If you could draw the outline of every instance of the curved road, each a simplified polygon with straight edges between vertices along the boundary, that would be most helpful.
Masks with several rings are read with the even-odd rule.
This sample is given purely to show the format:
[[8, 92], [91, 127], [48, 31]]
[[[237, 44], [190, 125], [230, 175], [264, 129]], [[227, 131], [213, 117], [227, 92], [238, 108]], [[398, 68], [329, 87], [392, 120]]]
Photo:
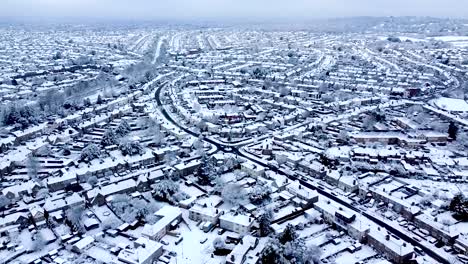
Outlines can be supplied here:
[[[297, 180], [304, 186], [310, 189], [315, 190], [320, 194], [356, 212], [361, 214], [380, 226], [384, 227], [388, 230], [395, 234], [405, 241], [421, 248], [429, 256], [442, 263], [449, 264], [450, 262], [446, 259], [406, 234], [386, 223], [352, 205], [347, 202], [342, 200], [328, 192], [316, 187], [308, 182], [286, 173], [282, 170], [260, 161], [252, 158], [242, 153], [237, 147], [229, 146], [225, 146], [208, 138], [203, 137], [204, 141], [214, 145], [218, 148], [214, 153], [220, 151], [233, 153], [244, 158], [262, 166], [268, 168], [276, 173], [283, 175], [294, 181]], [[201, 133], [196, 133], [184, 127], [175, 121], [167, 112], [164, 108], [160, 98], [161, 92], [165, 85], [160, 85], [155, 92], [155, 98], [163, 116], [170, 122], [192, 136], [199, 137]]]

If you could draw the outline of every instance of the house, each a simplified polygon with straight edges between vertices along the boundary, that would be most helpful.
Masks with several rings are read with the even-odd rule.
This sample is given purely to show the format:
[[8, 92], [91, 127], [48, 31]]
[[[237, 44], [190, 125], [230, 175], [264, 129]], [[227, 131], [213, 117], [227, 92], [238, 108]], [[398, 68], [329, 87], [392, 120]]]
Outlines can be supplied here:
[[158, 242], [167, 232], [174, 223], [178, 223], [182, 218], [182, 213], [180, 208], [171, 206], [165, 206], [158, 211], [154, 215], [160, 219], [154, 224], [145, 224], [142, 233], [143, 236]]
[[290, 193], [304, 201], [298, 206], [304, 207], [308, 207], [312, 205], [314, 203], [318, 201], [318, 195], [317, 191], [313, 190], [310, 189], [303, 186], [298, 182], [300, 181], [295, 181], [290, 183], [290, 184], [286, 186], [286, 190]]
[[223, 212], [218, 209], [214, 207], [203, 206], [198, 204], [193, 205], [189, 210], [189, 219], [190, 219], [197, 222], [200, 221], [204, 221], [209, 222], [213, 224], [215, 224], [218, 222], [219, 218]]
[[220, 227], [227, 230], [235, 232], [241, 234], [248, 233], [253, 224], [253, 220], [250, 216], [234, 213], [228, 213], [221, 216], [220, 217]]
[[246, 161], [241, 164], [241, 170], [253, 177], [262, 177], [265, 173], [265, 168], [263, 167], [264, 166], [258, 165], [250, 161]]
[[179, 175], [184, 176], [194, 173], [198, 168], [201, 164], [202, 163], [198, 160], [193, 160], [187, 163], [180, 163], [174, 166], [175, 169], [178, 174], [179, 172]]
[[453, 244], [460, 234], [460, 230], [459, 230], [454, 226], [446, 226], [432, 217], [424, 213], [422, 213], [414, 217], [414, 224], [418, 227], [425, 230], [429, 231], [430, 235], [448, 244]]
[[77, 183], [77, 179], [75, 174], [69, 173], [65, 173], [64, 175], [57, 177], [53, 177], [47, 178], [47, 183], [46, 183], [49, 190], [53, 192], [64, 189], [68, 186], [73, 185]]
[[163, 246], [159, 243], [144, 237], [141, 237], [135, 240], [133, 244], [133, 248], [129, 248], [121, 250], [118, 255], [118, 259], [124, 263], [133, 264], [150, 264], [154, 262], [162, 255], [163, 251]]
[[56, 212], [54, 211], [64, 210], [84, 204], [84, 200], [78, 193], [74, 193], [70, 196], [69, 196], [62, 198], [56, 198], [52, 197], [46, 200], [46, 201], [43, 207], [45, 211], [49, 213]]
[[148, 177], [149, 183], [154, 183], [159, 180], [163, 179], [165, 175], [164, 176], [164, 172], [160, 169], [158, 170], [156, 170], [150, 171]]
[[83, 224], [86, 230], [91, 230], [95, 228], [99, 227], [99, 221], [95, 218], [91, 218], [87, 217], [83, 220]]
[[9, 199], [11, 200], [18, 199], [19, 199], [26, 195], [33, 196], [37, 194], [37, 193], [41, 188], [41, 186], [36, 182], [32, 180], [28, 181], [20, 184], [7, 187], [2, 190], [3, 195]]
[[0, 228], [6, 227], [7, 226], [16, 225], [23, 226], [27, 225], [29, 218], [27, 213], [21, 212], [16, 212], [18, 213], [9, 214], [4, 216], [0, 218]]
[[336, 203], [329, 200], [320, 200], [314, 204], [314, 208], [319, 212], [322, 213], [322, 216], [325, 222], [336, 225], [338, 229], [346, 230], [348, 229], [348, 225], [352, 223], [356, 219], [356, 215], [348, 209]]
[[105, 198], [106, 198], [112, 195], [132, 192], [136, 190], [136, 184], [135, 180], [131, 179], [127, 179], [119, 182], [115, 182], [104, 186], [95, 188], [91, 190], [86, 193], [88, 200], [93, 204], [103, 205], [105, 202]]
[[382, 228], [378, 227], [370, 229], [367, 238], [368, 244], [372, 246], [385, 255], [389, 259], [395, 263], [407, 263], [412, 258], [414, 251], [414, 247], [410, 244], [408, 244], [402, 240], [398, 240], [394, 238]]
[[80, 240], [74, 244], [73, 243], [72, 250], [73, 251], [77, 253], [84, 253], [84, 249], [85, 250], [90, 247], [91, 247], [95, 240], [93, 237], [89, 236], [86, 236]]
[[41, 221], [45, 220], [44, 213], [44, 209], [37, 205], [33, 205], [33, 206], [29, 208], [29, 213], [30, 211], [31, 216], [34, 220], [36, 223]]

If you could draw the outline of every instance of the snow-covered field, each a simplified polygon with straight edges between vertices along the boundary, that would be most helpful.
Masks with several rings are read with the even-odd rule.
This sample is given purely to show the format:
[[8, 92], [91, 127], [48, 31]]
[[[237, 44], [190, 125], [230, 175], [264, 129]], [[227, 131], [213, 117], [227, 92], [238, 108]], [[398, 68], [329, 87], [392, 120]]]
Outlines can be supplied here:
[[468, 36], [441, 36], [439, 37], [434, 37], [435, 41], [436, 40], [447, 42], [454, 45], [454, 46], [461, 47], [467, 47], [468, 45]]

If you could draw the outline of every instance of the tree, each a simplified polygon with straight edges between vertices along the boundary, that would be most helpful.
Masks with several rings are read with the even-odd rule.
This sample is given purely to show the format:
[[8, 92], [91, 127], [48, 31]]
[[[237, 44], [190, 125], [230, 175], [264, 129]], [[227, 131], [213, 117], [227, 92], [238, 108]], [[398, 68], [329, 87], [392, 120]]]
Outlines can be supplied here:
[[209, 159], [206, 155], [202, 156], [202, 157], [200, 161], [201, 163], [197, 170], [198, 182], [199, 184], [203, 185], [207, 185], [212, 183], [217, 177], [217, 170], [215, 166], [214, 161], [213, 159]]
[[81, 220], [82, 217], [84, 212], [84, 207], [82, 206], [74, 206], [67, 210], [66, 215], [66, 216], [68, 220], [76, 231], [81, 232], [85, 231], [83, 224]]
[[83, 101], [84, 108], [85, 107], [90, 107], [92, 104], [90, 99], [89, 98], [85, 98]]
[[315, 245], [312, 245], [308, 247], [305, 255], [305, 260], [309, 262], [307, 263], [313, 264], [317, 264], [321, 263], [321, 259], [320, 258], [323, 252], [322, 252], [321, 248]]
[[256, 184], [252, 190], [249, 195], [249, 198], [252, 203], [253, 204], [258, 205], [263, 203], [269, 196], [271, 192], [271, 188], [268, 185], [264, 184]]
[[43, 188], [41, 189], [36, 193], [35, 197], [38, 199], [44, 199], [49, 196], [49, 190], [47, 188]]
[[222, 237], [216, 237], [213, 241], [213, 246], [215, 250], [226, 248], [224, 247], [226, 246], [224, 242], [221, 238]]
[[103, 102], [103, 100], [101, 94], [99, 94], [97, 98], [96, 104], [102, 104]]
[[95, 187], [96, 186], [98, 182], [98, 178], [96, 176], [92, 176], [88, 178], [87, 183], [91, 185], [93, 187]]
[[270, 234], [272, 230], [270, 226], [273, 219], [273, 211], [271, 208], [267, 208], [261, 216], [260, 216], [258, 220], [259, 224], [259, 228], [260, 236], [266, 236]]
[[120, 143], [119, 148], [121, 151], [123, 155], [128, 155], [132, 156], [134, 155], [143, 154], [144, 153], [144, 149], [142, 145], [137, 141], [127, 141], [127, 140]]
[[346, 143], [348, 142], [349, 138], [348, 132], [344, 130], [341, 130], [339, 134], [338, 133], [338, 138], [341, 142]]
[[455, 218], [461, 221], [468, 221], [468, 200], [463, 194], [459, 193], [452, 199], [449, 206], [449, 210], [453, 212], [454, 212], [454, 218]]
[[454, 122], [450, 122], [448, 129], [448, 133], [449, 137], [453, 139], [454, 140], [458, 139], [457, 138], [458, 131], [458, 127]]
[[264, 249], [260, 258], [260, 263], [265, 264], [280, 264], [289, 263], [289, 261], [285, 259], [284, 254], [284, 246], [280, 243], [279, 243], [278, 239], [271, 239], [266, 245]]
[[101, 156], [101, 151], [99, 147], [94, 144], [90, 144], [87, 146], [81, 151], [80, 158], [82, 161], [86, 161], [88, 162], [96, 158], [102, 157]]
[[131, 130], [131, 128], [127, 121], [123, 120], [122, 120], [118, 127], [116, 128], [115, 133], [117, 136], [122, 137], [123, 137], [128, 134]]
[[31, 249], [34, 251], [38, 251], [42, 250], [46, 246], [46, 242], [43, 236], [40, 232], [38, 232], [33, 236], [32, 247]]
[[0, 195], [0, 209], [2, 209], [9, 205], [11, 203], [10, 199], [9, 199], [5, 196], [4, 195]]
[[290, 89], [288, 87], [284, 86], [283, 86], [279, 88], [279, 92], [281, 96], [285, 96], [290, 94]]
[[57, 51], [53, 57], [54, 60], [58, 60], [63, 58], [62, 53], [59, 51]]
[[28, 176], [31, 178], [29, 179], [37, 180], [40, 167], [39, 163], [36, 157], [32, 155], [28, 158], [27, 166], [28, 172]]
[[468, 147], [468, 137], [467, 133], [461, 133], [461, 134], [457, 136], [457, 140], [460, 145], [462, 148], [463, 149], [467, 147]]
[[390, 42], [401, 42], [401, 39], [397, 37], [393, 36], [390, 36], [386, 39]]
[[282, 154], [277, 154], [275, 157], [276, 162], [280, 165], [285, 164], [287, 161], [287, 156]]
[[156, 222], [151, 219], [153, 215], [159, 208], [155, 202], [147, 202], [146, 199], [132, 199], [129, 195], [123, 194], [115, 195], [114, 198], [110, 204], [113, 210], [119, 217], [121, 219], [128, 223], [138, 220], [145, 219], [146, 222]]
[[118, 143], [117, 136], [113, 130], [111, 129], [109, 129], [105, 131], [101, 140], [101, 145], [105, 147], [108, 146], [115, 145]]
[[290, 224], [288, 224], [285, 229], [279, 237], [280, 238], [278, 238], [281, 244], [285, 244], [288, 242], [290, 242], [298, 238], [298, 234], [296, 232], [295, 228]]
[[227, 185], [222, 189], [221, 195], [224, 201], [231, 204], [231, 205], [236, 206], [240, 205], [245, 199], [245, 190], [240, 184], [232, 183]]
[[176, 194], [179, 190], [179, 185], [177, 184], [173, 181], [168, 179], [164, 179], [153, 185], [153, 197], [158, 200], [163, 201], [173, 201], [172, 196]]
[[363, 128], [368, 131], [373, 130], [373, 128], [377, 121], [375, 120], [374, 116], [370, 115], [367, 115], [363, 120]]

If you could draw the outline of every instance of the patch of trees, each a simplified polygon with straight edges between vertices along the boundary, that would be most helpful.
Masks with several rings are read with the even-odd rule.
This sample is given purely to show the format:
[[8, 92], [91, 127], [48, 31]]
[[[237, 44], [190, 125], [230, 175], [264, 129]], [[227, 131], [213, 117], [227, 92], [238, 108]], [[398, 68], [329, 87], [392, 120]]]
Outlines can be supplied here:
[[224, 201], [233, 205], [236, 206], [240, 205], [245, 199], [246, 194], [244, 189], [241, 185], [236, 183], [231, 183], [233, 184], [227, 184], [223, 189], [221, 193], [223, 200]]
[[121, 122], [115, 130], [115, 134], [119, 137], [123, 137], [127, 135], [131, 130], [131, 128], [127, 121], [123, 120]]
[[258, 79], [266, 77], [267, 73], [266, 71], [258, 67], [257, 67], [253, 70], [252, 74], [254, 77]]
[[122, 142], [121, 142], [119, 146], [119, 148], [121, 151], [123, 155], [128, 155], [132, 156], [134, 155], [143, 154], [144, 153], [144, 149], [142, 145], [137, 141], [132, 141], [126, 140]]
[[122, 194], [120, 195], [115, 195], [110, 205], [114, 213], [121, 219], [127, 223], [130, 223], [136, 220], [146, 220], [144, 221], [151, 224], [157, 221], [154, 218], [154, 214], [159, 208], [158, 204], [154, 202], [148, 202], [143, 199], [133, 199], [127, 195]]
[[84, 207], [82, 206], [76, 206], [67, 210], [66, 215], [67, 220], [65, 221], [69, 226], [71, 228], [76, 231], [81, 232], [85, 232], [85, 229], [83, 223], [82, 218], [84, 211]]
[[84, 161], [89, 162], [94, 159], [97, 158], [101, 157], [101, 151], [99, 147], [97, 145], [93, 144], [89, 144], [82, 150], [80, 156], [80, 160]]
[[40, 97], [37, 103], [40, 110], [46, 113], [51, 114], [63, 114], [64, 108], [65, 98], [65, 94], [61, 92], [59, 92], [55, 90], [48, 90], [44, 95]]
[[196, 174], [198, 178], [198, 183], [201, 185], [208, 185], [212, 184], [214, 180], [218, 177], [218, 172], [215, 164], [215, 160], [211, 159], [204, 155], [201, 159], [200, 161], [201, 163], [198, 169], [197, 170]]
[[249, 195], [249, 198], [252, 204], [259, 205], [263, 203], [268, 200], [270, 193], [271, 195], [271, 189], [268, 185], [259, 183], [260, 184], [255, 185]]
[[458, 220], [460, 221], [467, 222], [468, 220], [468, 200], [464, 195], [460, 193], [455, 196], [451, 201], [449, 207], [450, 211], [454, 213], [453, 217]]
[[40, 117], [38, 113], [32, 106], [28, 105], [22, 105], [13, 103], [5, 106], [1, 109], [0, 118], [1, 123], [8, 126], [13, 125], [18, 125], [20, 129], [25, 129], [31, 125], [35, 125], [39, 123]]
[[149, 62], [142, 62], [133, 65], [127, 68], [122, 72], [122, 76], [127, 79], [130, 86], [135, 86], [135, 85], [147, 82], [153, 79], [158, 75], [158, 71], [155, 65], [154, 65]]
[[113, 129], [109, 129], [105, 131], [101, 140], [101, 145], [104, 146], [104, 147], [118, 144], [117, 136]]
[[393, 36], [390, 36], [386, 39], [390, 42], [394, 42], [397, 43], [401, 42], [401, 39], [397, 37]]
[[153, 196], [156, 200], [161, 201], [167, 202], [171, 204], [175, 204], [180, 201], [189, 198], [186, 194], [180, 191], [179, 190], [179, 184], [178, 184], [172, 180], [168, 179], [164, 179], [156, 183], [152, 186], [153, 190], [152, 192]]
[[[124, 120], [123, 119], [115, 130], [111, 129], [106, 130], [101, 140], [101, 144], [104, 148], [105, 147], [113, 145], [117, 145], [122, 137], [126, 136], [131, 130], [130, 125]], [[121, 147], [121, 151], [127, 153], [126, 155], [130, 153], [134, 153], [135, 150], [139, 153], [138, 151], [141, 146], [142, 145], [138, 146], [135, 144], [127, 142], [122, 142], [126, 144], [124, 144], [119, 147]]]
[[90, 80], [80, 81], [73, 85], [65, 88], [64, 92], [66, 97], [78, 96], [81, 98], [83, 94], [85, 94], [91, 90], [97, 90], [104, 89], [110, 87], [117, 86], [118, 82], [113, 75], [106, 73], [101, 71], [95, 79]]
[[293, 263], [316, 264], [320, 263], [320, 257], [322, 253], [321, 249], [315, 245], [307, 246], [304, 239], [300, 238], [296, 232], [295, 228], [291, 225], [288, 225], [283, 232], [283, 233], [271, 239], [267, 244], [261, 256], [260, 262], [264, 264], [274, 264]]

